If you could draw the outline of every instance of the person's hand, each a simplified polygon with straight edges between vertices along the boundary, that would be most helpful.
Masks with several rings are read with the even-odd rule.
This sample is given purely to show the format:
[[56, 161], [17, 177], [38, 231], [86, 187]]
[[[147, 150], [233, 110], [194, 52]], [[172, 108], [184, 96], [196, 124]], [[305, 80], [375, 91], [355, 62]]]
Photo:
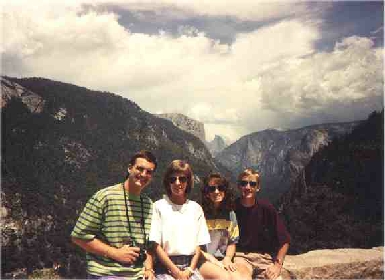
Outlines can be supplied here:
[[190, 278], [192, 274], [191, 273], [189, 270], [183, 270], [181, 273], [181, 278], [178, 279], [181, 279], [186, 280]]
[[176, 270], [172, 269], [174, 270], [169, 270], [169, 272], [174, 279], [189, 279], [184, 277], [186, 276], [183, 275], [183, 273], [185, 271], [182, 271], [178, 268], [174, 269]]
[[282, 265], [278, 263], [276, 263], [272, 265], [268, 266], [264, 273], [264, 276], [269, 279], [275, 279], [279, 276], [281, 271]]
[[236, 265], [232, 262], [230, 257], [225, 257], [222, 261], [225, 269], [231, 272], [233, 272], [237, 270], [237, 269]]
[[154, 280], [155, 278], [155, 273], [153, 269], [145, 269], [144, 272], [143, 279]]
[[125, 245], [120, 248], [109, 249], [108, 252], [108, 257], [115, 260], [120, 263], [129, 264], [133, 264], [136, 260], [139, 255], [140, 249], [139, 247], [131, 247], [127, 245]]

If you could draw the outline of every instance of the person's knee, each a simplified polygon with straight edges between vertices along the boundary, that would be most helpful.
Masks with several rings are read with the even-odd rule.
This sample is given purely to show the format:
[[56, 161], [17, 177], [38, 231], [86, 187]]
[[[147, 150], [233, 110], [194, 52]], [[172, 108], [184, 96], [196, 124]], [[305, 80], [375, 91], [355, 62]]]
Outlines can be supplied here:
[[213, 266], [208, 265], [204, 266], [199, 269], [200, 273], [203, 277], [206, 280], [208, 279], [213, 280], [233, 280], [229, 272], [224, 269], [214, 266]]
[[[237, 264], [237, 273], [238, 275], [236, 279], [244, 279], [248, 280], [252, 279], [253, 269], [253, 267], [251, 266], [246, 265], [242, 264]], [[234, 277], [233, 280], [235, 279]]]
[[233, 279], [230, 273], [226, 271], [224, 271], [226, 272], [222, 274], [223, 278], [223, 279], [228, 280], [233, 280]]
[[231, 274], [231, 280], [249, 280], [253, 279], [250, 277], [252, 276], [247, 273], [240, 271], [237, 270], [236, 272]]

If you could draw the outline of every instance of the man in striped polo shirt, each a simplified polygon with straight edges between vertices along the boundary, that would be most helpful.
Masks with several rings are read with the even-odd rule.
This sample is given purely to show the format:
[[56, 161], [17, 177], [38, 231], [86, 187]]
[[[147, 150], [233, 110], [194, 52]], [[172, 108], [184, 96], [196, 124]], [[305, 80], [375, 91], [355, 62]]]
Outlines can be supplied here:
[[154, 279], [153, 266], [153, 257], [151, 253], [143, 250], [148, 247], [148, 237], [150, 230], [152, 211], [152, 201], [148, 196], [141, 194], [142, 190], [151, 182], [153, 174], [157, 166], [156, 157], [149, 151], [140, 151], [131, 158], [128, 168], [128, 174], [124, 182], [100, 190], [90, 198], [83, 210], [71, 234], [72, 241], [86, 251], [87, 267], [88, 278], [95, 279], [119, 278], [124, 279], [138, 279], [144, 277], [150, 279]]

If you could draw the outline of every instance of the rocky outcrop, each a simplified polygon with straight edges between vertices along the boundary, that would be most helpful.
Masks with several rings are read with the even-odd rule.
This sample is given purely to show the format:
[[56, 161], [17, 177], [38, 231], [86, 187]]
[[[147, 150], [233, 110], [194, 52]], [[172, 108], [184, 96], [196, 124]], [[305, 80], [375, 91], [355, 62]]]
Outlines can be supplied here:
[[[288, 255], [286, 256], [281, 275], [283, 279], [384, 279], [383, 262], [383, 246], [370, 249], [333, 249], [315, 250], [299, 255]], [[60, 279], [62, 278], [58, 272], [60, 268], [56, 268], [35, 270], [32, 274], [32, 278], [47, 279]], [[28, 276], [25, 270], [18, 270], [5, 275], [6, 278], [27, 278]]]
[[158, 114], [155, 116], [169, 120], [177, 127], [199, 138], [206, 145], [210, 152], [213, 157], [214, 157], [224, 149], [228, 146], [224, 138], [216, 134], [215, 137], [212, 141], [208, 142], [206, 141], [204, 125], [203, 123], [196, 120], [190, 118], [182, 114], [178, 113], [167, 113], [165, 114]]
[[206, 142], [205, 138], [205, 134], [204, 125], [203, 123], [192, 119], [182, 114], [178, 113], [169, 113], [165, 114], [157, 114], [156, 116], [166, 119], [170, 120], [174, 125], [181, 129], [194, 135], [199, 138], [202, 142]]
[[223, 138], [224, 137], [218, 136], [220, 135], [215, 135], [215, 137], [212, 141], [208, 142], [207, 141], [207, 146], [209, 149], [209, 150], [213, 156], [214, 157], [228, 146]]
[[23, 103], [25, 104], [31, 113], [38, 113], [42, 112], [44, 105], [45, 101], [37, 94], [27, 89], [22, 86], [7, 79], [1, 76], [1, 108], [4, 108], [12, 98], [20, 98]]
[[383, 246], [370, 249], [335, 249], [331, 250], [327, 249], [311, 251], [300, 255], [286, 255], [285, 262], [283, 268], [282, 277], [285, 279], [384, 279], [383, 262]]
[[311, 158], [319, 149], [327, 145], [333, 139], [337, 136], [341, 136], [349, 132], [360, 122], [351, 122], [347, 123], [336, 123], [315, 125], [293, 130], [281, 131], [271, 129], [253, 133], [245, 136], [232, 144], [217, 155], [216, 159], [235, 174], [248, 167], [252, 167], [258, 170], [261, 174], [261, 183], [262, 181], [261, 195], [266, 197], [274, 201], [288, 189], [290, 185], [294, 181]]

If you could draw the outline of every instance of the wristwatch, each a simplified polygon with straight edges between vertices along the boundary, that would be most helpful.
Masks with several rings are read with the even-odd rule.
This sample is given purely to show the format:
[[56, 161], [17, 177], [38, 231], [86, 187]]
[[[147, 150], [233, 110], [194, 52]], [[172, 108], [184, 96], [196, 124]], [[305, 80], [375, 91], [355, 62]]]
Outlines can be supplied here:
[[283, 265], [283, 260], [278, 258], [274, 260], [276, 261], [273, 263], [277, 263], [281, 265], [282, 267]]
[[184, 269], [190, 272], [190, 275], [194, 274], [194, 270], [190, 267], [186, 267], [188, 268]]

